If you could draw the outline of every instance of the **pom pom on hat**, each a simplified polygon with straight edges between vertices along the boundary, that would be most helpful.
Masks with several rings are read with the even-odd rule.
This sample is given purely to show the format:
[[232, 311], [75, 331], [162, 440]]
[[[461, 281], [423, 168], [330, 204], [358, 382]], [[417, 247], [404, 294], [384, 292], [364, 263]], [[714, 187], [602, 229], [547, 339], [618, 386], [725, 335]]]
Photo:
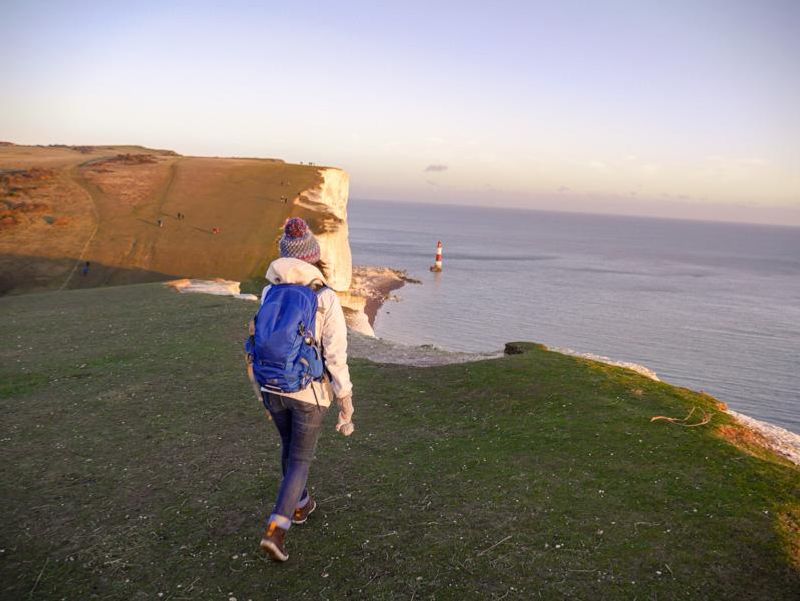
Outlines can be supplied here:
[[312, 264], [318, 262], [320, 258], [320, 250], [318, 242], [310, 230], [306, 222], [300, 218], [293, 218], [286, 221], [284, 228], [284, 233], [281, 238], [279, 243], [280, 253], [281, 257], [288, 257], [300, 259]]
[[285, 223], [284, 230], [286, 236], [290, 238], [303, 238], [309, 230], [308, 226], [305, 221], [300, 218], [291, 218]]

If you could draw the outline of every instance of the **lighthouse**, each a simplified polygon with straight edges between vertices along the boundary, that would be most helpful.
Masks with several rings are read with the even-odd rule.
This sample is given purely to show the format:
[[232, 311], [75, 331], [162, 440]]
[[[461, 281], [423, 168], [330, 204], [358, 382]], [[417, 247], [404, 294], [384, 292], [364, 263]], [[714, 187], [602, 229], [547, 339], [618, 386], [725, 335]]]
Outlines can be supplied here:
[[442, 272], [442, 250], [443, 246], [441, 241], [438, 241], [436, 252], [435, 262], [433, 266], [430, 267], [430, 271], [435, 272]]

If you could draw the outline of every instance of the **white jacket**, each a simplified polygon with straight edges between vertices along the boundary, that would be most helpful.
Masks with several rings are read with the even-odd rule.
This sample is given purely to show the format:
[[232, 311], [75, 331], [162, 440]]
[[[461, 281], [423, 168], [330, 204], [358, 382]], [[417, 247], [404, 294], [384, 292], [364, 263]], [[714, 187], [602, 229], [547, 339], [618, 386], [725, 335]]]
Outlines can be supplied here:
[[[347, 333], [344, 315], [338, 296], [332, 289], [325, 287], [318, 292], [318, 306], [315, 325], [315, 337], [322, 350], [325, 366], [331, 377], [330, 385], [326, 382], [313, 382], [307, 389], [294, 393], [281, 393], [285, 396], [326, 407], [330, 406], [334, 395], [340, 399], [352, 393], [352, 389], [347, 362]], [[266, 278], [270, 284], [294, 284], [309, 285], [316, 280], [326, 285], [323, 274], [314, 266], [302, 260], [293, 258], [279, 258], [271, 263], [266, 274]], [[261, 297], [262, 304], [271, 285], [267, 285], [263, 290]]]

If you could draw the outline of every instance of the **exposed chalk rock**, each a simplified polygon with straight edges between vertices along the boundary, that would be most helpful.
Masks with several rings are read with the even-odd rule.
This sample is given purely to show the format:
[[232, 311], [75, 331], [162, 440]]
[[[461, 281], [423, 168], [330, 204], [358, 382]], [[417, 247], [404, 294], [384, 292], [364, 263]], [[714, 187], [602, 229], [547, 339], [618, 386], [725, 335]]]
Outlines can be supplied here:
[[355, 266], [352, 270], [351, 286], [348, 291], [338, 293], [342, 305], [345, 311], [345, 316], [349, 327], [353, 330], [369, 336], [374, 336], [373, 326], [380, 306], [388, 300], [396, 299], [390, 293], [408, 283], [421, 283], [411, 278], [403, 271], [382, 267]]
[[344, 305], [343, 308], [347, 325], [350, 330], [368, 337], [375, 337], [375, 333], [367, 315], [362, 311], [355, 311]]
[[614, 366], [626, 368], [638, 373], [654, 381], [660, 381], [655, 371], [642, 365], [632, 362], [618, 361], [605, 356], [599, 355], [592, 353], [582, 353], [569, 348], [557, 347], [551, 347], [548, 349], [562, 354], [584, 358]]
[[192, 279], [180, 279], [167, 282], [165, 284], [182, 293], [197, 293], [226, 296], [230, 296], [244, 300], [258, 301], [258, 297], [252, 294], [240, 294], [240, 282], [221, 279], [208, 280]]
[[352, 275], [352, 261], [349, 243], [349, 231], [347, 219], [347, 208], [349, 189], [349, 176], [345, 171], [334, 168], [321, 168], [320, 171], [323, 181], [320, 186], [303, 191], [293, 202], [297, 205], [315, 212], [319, 215], [316, 219], [318, 225], [313, 230], [320, 246], [322, 260], [326, 267], [325, 272], [328, 285], [336, 291], [346, 291], [350, 287]]

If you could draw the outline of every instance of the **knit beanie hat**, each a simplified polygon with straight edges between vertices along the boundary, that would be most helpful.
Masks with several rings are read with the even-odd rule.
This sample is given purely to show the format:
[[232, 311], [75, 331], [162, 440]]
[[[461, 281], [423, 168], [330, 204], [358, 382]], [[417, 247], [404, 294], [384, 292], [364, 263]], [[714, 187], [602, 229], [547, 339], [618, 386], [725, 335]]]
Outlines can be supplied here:
[[288, 257], [300, 259], [309, 263], [314, 264], [320, 260], [320, 248], [316, 239], [303, 219], [299, 218], [292, 218], [285, 223], [284, 232], [279, 243], [281, 257]]

